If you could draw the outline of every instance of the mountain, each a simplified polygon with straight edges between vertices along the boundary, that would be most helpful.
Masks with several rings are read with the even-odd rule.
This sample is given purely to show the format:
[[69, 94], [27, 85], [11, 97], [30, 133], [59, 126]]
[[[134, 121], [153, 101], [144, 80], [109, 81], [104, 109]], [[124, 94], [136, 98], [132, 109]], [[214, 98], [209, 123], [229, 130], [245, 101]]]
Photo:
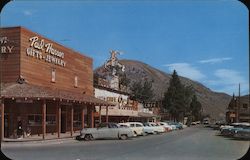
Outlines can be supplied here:
[[[125, 65], [125, 72], [128, 79], [130, 79], [130, 85], [134, 83], [136, 81], [140, 81], [145, 78], [149, 79], [147, 80], [152, 80], [153, 84], [152, 84], [155, 96], [155, 100], [156, 98], [158, 100], [162, 98], [164, 93], [167, 89], [169, 85], [169, 82], [171, 78], [171, 75], [157, 69], [147, 64], [143, 63], [139, 61], [129, 60], [118, 60], [121, 64]], [[179, 76], [182, 83], [182, 84], [187, 85], [192, 85], [194, 89], [198, 99], [201, 103], [203, 107], [203, 111], [205, 114], [209, 114], [212, 118], [217, 120], [220, 119], [224, 119], [225, 115], [226, 109], [232, 97], [224, 93], [221, 93], [215, 92], [206, 87], [200, 83], [184, 77]], [[103, 76], [107, 75], [107, 71], [102, 67], [98, 67], [94, 72], [98, 74]], [[177, 73], [178, 75], [178, 70]]]

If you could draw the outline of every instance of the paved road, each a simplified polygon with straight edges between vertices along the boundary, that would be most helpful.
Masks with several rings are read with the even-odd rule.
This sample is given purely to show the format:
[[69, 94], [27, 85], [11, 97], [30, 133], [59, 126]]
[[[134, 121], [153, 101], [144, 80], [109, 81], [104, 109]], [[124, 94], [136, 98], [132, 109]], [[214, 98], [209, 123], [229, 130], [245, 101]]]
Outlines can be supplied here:
[[166, 134], [156, 135], [134, 138], [133, 139], [124, 141], [120, 140], [99, 140], [87, 142], [85, 141], [77, 141], [73, 140], [45, 142], [41, 144], [40, 142], [26, 144], [14, 143], [4, 143], [1, 150], [9, 157], [13, 159], [28, 160], [40, 160], [47, 159], [56, 160], [54, 159], [67, 160], [122, 160], [126, 159], [133, 160], [167, 160], [165, 159], [174, 160], [224, 160], [234, 160], [239, 158], [246, 153], [249, 146], [249, 141], [239, 141], [230, 139], [216, 135], [217, 131], [212, 130], [208, 128], [200, 127], [190, 127], [183, 130], [171, 132]]

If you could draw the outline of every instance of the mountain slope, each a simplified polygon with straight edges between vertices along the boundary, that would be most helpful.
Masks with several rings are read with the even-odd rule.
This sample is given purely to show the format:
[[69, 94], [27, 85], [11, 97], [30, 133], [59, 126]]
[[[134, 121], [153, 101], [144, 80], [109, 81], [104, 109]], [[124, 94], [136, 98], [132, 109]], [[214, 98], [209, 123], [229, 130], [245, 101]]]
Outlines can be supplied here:
[[[120, 60], [119, 62], [124, 65], [125, 65], [125, 71], [127, 78], [129, 78], [131, 82], [130, 84], [131, 84], [136, 81], [140, 81], [145, 78], [149, 80], [153, 80], [153, 88], [155, 96], [155, 99], [160, 100], [164, 93], [167, 89], [169, 85], [169, 82], [171, 78], [171, 75], [161, 71], [146, 64], [138, 61], [130, 60]], [[232, 97], [224, 93], [220, 93], [211, 91], [211, 90], [198, 82], [190, 80], [190, 79], [184, 77], [180, 77], [181, 82], [185, 85], [192, 85], [195, 91], [199, 101], [202, 103], [203, 108], [203, 112], [210, 115], [212, 118], [217, 119], [221, 119], [225, 117], [225, 112], [231, 98]], [[101, 75], [106, 75], [107, 70], [106, 72], [103, 68], [104, 67], [100, 67], [95, 70], [95, 72]]]

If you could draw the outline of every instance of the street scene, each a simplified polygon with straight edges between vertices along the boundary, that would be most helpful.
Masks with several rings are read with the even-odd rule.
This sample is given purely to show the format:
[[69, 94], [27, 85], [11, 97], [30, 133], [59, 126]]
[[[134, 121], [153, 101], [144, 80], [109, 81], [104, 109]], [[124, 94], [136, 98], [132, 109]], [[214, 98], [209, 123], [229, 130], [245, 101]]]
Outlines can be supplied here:
[[85, 141], [76, 141], [72, 139], [55, 141], [48, 141], [43, 143], [39, 142], [25, 144], [19, 143], [14, 144], [6, 143], [2, 146], [2, 150], [8, 157], [14, 159], [27, 160], [38, 159], [36, 160], [49, 159], [54, 159], [54, 157], [64, 160], [70, 160], [68, 159], [77, 160], [116, 160], [130, 159], [133, 160], [153, 159], [166, 160], [164, 159], [178, 160], [182, 159], [189, 160], [212, 160], [216, 159], [225, 160], [233, 160], [241, 158], [246, 153], [249, 146], [249, 141], [240, 141], [219, 136], [217, 131], [210, 128], [206, 128], [202, 126], [194, 126], [181, 130], [155, 135], [143, 136], [122, 141], [120, 140], [107, 140]]
[[123, 1], [56, 1], [12, 1], [6, 0], [6, 5], [1, 9], [0, 44], [0, 149], [7, 159], [34, 160], [60, 159], [71, 160], [120, 160], [125, 159], [144, 160], [229, 160], [240, 159], [248, 152], [250, 144], [249, 59], [247, 35], [248, 21], [248, 12], [243, 3], [234, 0], [224, 1], [131, 1], [127, 0]]

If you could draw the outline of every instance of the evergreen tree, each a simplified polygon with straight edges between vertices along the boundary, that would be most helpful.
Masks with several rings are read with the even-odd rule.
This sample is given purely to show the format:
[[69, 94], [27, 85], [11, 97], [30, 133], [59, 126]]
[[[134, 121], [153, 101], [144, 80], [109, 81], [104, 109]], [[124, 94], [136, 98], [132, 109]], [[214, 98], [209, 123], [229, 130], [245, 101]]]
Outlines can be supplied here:
[[130, 89], [132, 93], [134, 99], [140, 101], [144, 103], [149, 102], [153, 99], [154, 96], [152, 86], [152, 81], [148, 81], [146, 78], [143, 83], [140, 81], [136, 82], [135, 81], [132, 85]]
[[190, 109], [192, 116], [193, 116], [195, 121], [199, 120], [200, 119], [202, 106], [201, 104], [197, 99], [196, 95], [193, 95], [192, 100], [190, 104]]
[[167, 92], [164, 93], [163, 103], [163, 107], [165, 107], [168, 111], [171, 117], [169, 117], [173, 120], [179, 120], [180, 118], [180, 112], [184, 112], [185, 101], [184, 99], [185, 95], [184, 91], [184, 87], [181, 83], [176, 71], [174, 69], [174, 71], [170, 80], [170, 84], [168, 88]]
[[149, 102], [153, 99], [154, 96], [152, 86], [152, 81], [148, 81], [147, 78], [144, 82], [142, 90], [142, 95], [143, 93], [142, 98], [143, 99], [141, 99], [144, 103]]
[[143, 87], [141, 83], [141, 81], [137, 81], [139, 82], [134, 82], [131, 87], [130, 89], [133, 97], [132, 98], [136, 100], [141, 100], [142, 91], [143, 89], [142, 90]]
[[129, 86], [130, 82], [130, 79], [128, 79], [125, 73], [122, 74], [118, 77], [120, 77], [119, 81], [120, 85], [127, 86]]

